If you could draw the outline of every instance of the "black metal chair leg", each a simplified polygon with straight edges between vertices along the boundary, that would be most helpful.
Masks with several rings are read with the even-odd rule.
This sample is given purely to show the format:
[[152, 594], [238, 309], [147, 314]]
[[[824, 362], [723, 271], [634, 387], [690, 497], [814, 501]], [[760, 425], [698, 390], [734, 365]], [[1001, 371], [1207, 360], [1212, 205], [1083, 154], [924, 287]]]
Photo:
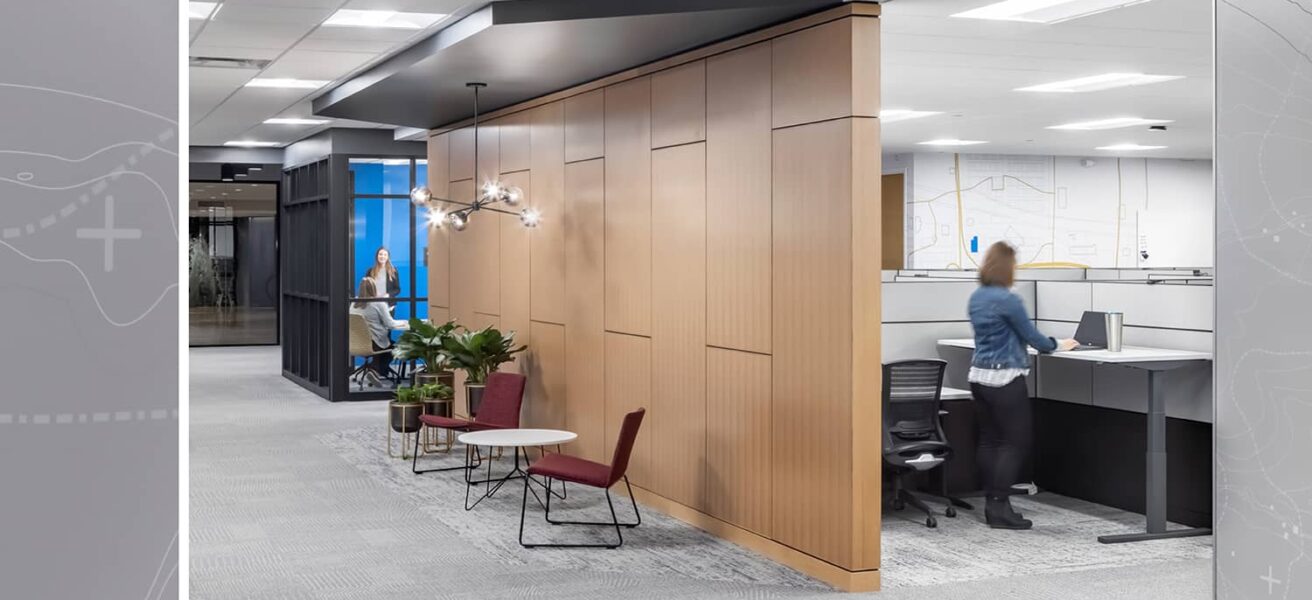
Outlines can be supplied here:
[[524, 542], [523, 535], [524, 516], [526, 511], [529, 480], [525, 477], [525, 489], [521, 507], [521, 519], [519, 541], [522, 546], [528, 548], [546, 547], [551, 548], [599, 548], [614, 549], [622, 546], [623, 540], [621, 526], [633, 527], [638, 524], [629, 525], [619, 522], [608, 487], [605, 491], [609, 509], [612, 515], [612, 522], [583, 522], [551, 521], [550, 516], [550, 507], [551, 493], [546, 494], [545, 518], [547, 522], [556, 525], [566, 524], [589, 525], [597, 525], [614, 527], [617, 534], [618, 541], [613, 544], [532, 544]]
[[[629, 528], [636, 527], [641, 524], [641, 516], [632, 493], [631, 487], [625, 475], [624, 480], [630, 496], [634, 510], [636, 519], [635, 522], [629, 523], [618, 522], [616, 518], [614, 522], [566, 521], [554, 521], [550, 518], [549, 509], [549, 505], [550, 495], [548, 495], [548, 511], [546, 516], [546, 520], [553, 525], [577, 525], [608, 526], [617, 525]], [[609, 487], [606, 491], [609, 502]]]
[[[476, 455], [478, 459], [471, 467], [468, 457], [468, 446], [466, 464], [458, 466], [433, 468], [421, 470], [417, 469], [417, 451], [412, 462], [412, 472], [415, 474], [421, 474], [435, 472], [440, 472], [460, 470], [465, 470], [465, 476], [467, 481], [469, 478], [469, 470], [482, 465], [481, 453]], [[423, 428], [421, 425], [420, 432], [422, 433]]]

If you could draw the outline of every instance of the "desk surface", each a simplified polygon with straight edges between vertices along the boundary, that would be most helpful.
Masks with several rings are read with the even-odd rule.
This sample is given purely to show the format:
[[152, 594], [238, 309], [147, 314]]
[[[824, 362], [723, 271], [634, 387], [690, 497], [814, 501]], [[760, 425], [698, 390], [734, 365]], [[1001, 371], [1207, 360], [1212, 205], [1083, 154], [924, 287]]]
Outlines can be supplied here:
[[968, 399], [972, 398], [971, 391], [967, 390], [944, 386], [941, 388], [940, 399], [943, 400], [955, 400]]
[[[1104, 363], [1133, 363], [1189, 361], [1207, 361], [1213, 358], [1212, 353], [1184, 350], [1129, 346], [1123, 346], [1121, 352], [1112, 352], [1105, 350], [1094, 350], [1055, 352], [1048, 355], [1057, 358]], [[954, 339], [941, 339], [936, 342], [940, 345], [974, 350], [974, 338], [956, 338]], [[1029, 348], [1030, 354], [1038, 354], [1033, 348]]]

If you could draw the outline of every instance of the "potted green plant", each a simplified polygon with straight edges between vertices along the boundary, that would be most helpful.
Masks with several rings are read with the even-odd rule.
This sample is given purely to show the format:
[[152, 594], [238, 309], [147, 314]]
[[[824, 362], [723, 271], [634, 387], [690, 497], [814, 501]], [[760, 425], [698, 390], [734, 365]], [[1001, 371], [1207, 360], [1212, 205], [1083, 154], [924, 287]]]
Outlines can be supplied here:
[[423, 370], [416, 369], [414, 377], [414, 385], [418, 387], [423, 385], [440, 383], [449, 386], [455, 384], [449, 369], [447, 358], [444, 352], [444, 340], [451, 336], [457, 326], [454, 320], [439, 325], [435, 325], [412, 317], [408, 323], [408, 329], [400, 335], [393, 351], [393, 357], [404, 361], [415, 360], [423, 363]]
[[500, 365], [515, 360], [513, 355], [525, 350], [527, 346], [514, 347], [514, 332], [503, 333], [494, 327], [471, 331], [465, 330], [453, 333], [443, 340], [443, 350], [449, 365], [466, 373], [465, 384], [468, 410], [471, 416], [475, 416], [480, 405], [487, 378], [490, 373], [497, 371]]
[[432, 383], [426, 383], [416, 387], [424, 407], [423, 414], [450, 417], [451, 413], [450, 409], [452, 400], [454, 396], [454, 388], [443, 382], [439, 381]]
[[389, 424], [393, 431], [404, 434], [418, 432], [420, 424], [419, 417], [423, 408], [422, 398], [418, 389], [411, 387], [402, 387], [395, 390], [395, 399], [389, 403]]

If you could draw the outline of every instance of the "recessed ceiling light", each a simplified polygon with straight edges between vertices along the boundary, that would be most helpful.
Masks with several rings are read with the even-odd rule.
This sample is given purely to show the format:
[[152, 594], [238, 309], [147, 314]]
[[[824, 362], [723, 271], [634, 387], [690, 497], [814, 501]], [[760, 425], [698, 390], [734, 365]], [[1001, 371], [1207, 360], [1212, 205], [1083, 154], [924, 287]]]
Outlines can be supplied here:
[[257, 78], [252, 79], [245, 84], [248, 87], [282, 88], [305, 89], [317, 89], [326, 85], [329, 81], [319, 80], [307, 80], [291, 78]]
[[1132, 143], [1113, 144], [1112, 145], [1097, 147], [1096, 150], [1113, 151], [1138, 151], [1164, 149], [1167, 146], [1143, 145]]
[[447, 15], [443, 14], [401, 12], [382, 10], [366, 10], [340, 9], [324, 22], [324, 26], [413, 29], [423, 29], [435, 23]]
[[962, 146], [982, 144], [987, 143], [986, 141], [952, 139], [951, 139], [937, 139], [918, 143], [921, 145], [946, 146]]
[[889, 123], [926, 117], [941, 114], [939, 111], [922, 111], [903, 109], [882, 109], [879, 114], [879, 120], [885, 123]]
[[220, 5], [216, 2], [210, 2], [190, 1], [188, 4], [188, 13], [189, 19], [203, 20], [212, 18], [217, 15], [218, 9]]
[[330, 120], [305, 118], [285, 117], [287, 118], [271, 118], [264, 121], [265, 124], [285, 125], [320, 125], [329, 123]]
[[279, 142], [265, 141], [243, 140], [232, 140], [224, 143], [225, 146], [242, 147], [274, 147], [279, 145]]
[[1005, 0], [951, 15], [952, 17], [994, 20], [1016, 21], [1047, 24], [1058, 23], [1142, 3], [1150, 0]]
[[1158, 125], [1173, 122], [1169, 120], [1153, 119], [1147, 119], [1135, 117], [1118, 117], [1105, 119], [1064, 124], [1046, 127], [1047, 129], [1066, 130], [1103, 130], [1146, 125]]
[[1123, 87], [1144, 85], [1180, 79], [1184, 76], [1162, 75], [1151, 75], [1139, 73], [1109, 73], [1098, 75], [1054, 82], [1019, 88], [1013, 91], [1045, 92], [1056, 93], [1071, 93], [1090, 92]]

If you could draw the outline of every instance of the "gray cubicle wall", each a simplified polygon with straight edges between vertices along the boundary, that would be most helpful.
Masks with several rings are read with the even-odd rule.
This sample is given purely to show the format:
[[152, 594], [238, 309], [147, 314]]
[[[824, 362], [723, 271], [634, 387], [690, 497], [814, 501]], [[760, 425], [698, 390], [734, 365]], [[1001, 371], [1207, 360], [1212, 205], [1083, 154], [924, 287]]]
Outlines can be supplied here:
[[[1084, 269], [1065, 269], [1023, 272], [1032, 280], [1017, 282], [1016, 289], [1042, 332], [1059, 338], [1072, 336], [1084, 310], [1120, 311], [1125, 314], [1124, 342], [1130, 345], [1212, 351], [1213, 287], [1204, 283], [1149, 283], [1140, 279], [1109, 278], [1098, 281], [1083, 281]], [[945, 385], [966, 388], [970, 351], [937, 346], [937, 339], [971, 337], [973, 333], [966, 312], [967, 299], [977, 286], [972, 272], [903, 272], [885, 272], [882, 293], [882, 355], [885, 362], [915, 358], [941, 358], [949, 362]], [[1031, 379], [1034, 395], [1047, 399], [1143, 413], [1147, 412], [1146, 377], [1144, 371], [1112, 366], [1042, 358], [1040, 373]], [[1211, 368], [1201, 365], [1164, 374], [1169, 417], [1209, 423], [1213, 420]]]
[[[1213, 289], [1211, 285], [1174, 283], [1149, 284], [1142, 281], [1107, 280], [1103, 281], [1044, 281], [1036, 283], [1037, 307], [1036, 322], [1040, 330], [1051, 336], [1061, 338], [1073, 336], [1083, 311], [1121, 311], [1124, 315], [1123, 341], [1128, 345], [1181, 349], [1211, 352], [1213, 344]], [[1042, 398], [1145, 413], [1147, 405], [1147, 375], [1143, 370], [1042, 357], [1038, 396]], [[1212, 421], [1212, 377], [1210, 364], [1200, 364], [1161, 374], [1167, 401], [1167, 416], [1208, 423]]]

